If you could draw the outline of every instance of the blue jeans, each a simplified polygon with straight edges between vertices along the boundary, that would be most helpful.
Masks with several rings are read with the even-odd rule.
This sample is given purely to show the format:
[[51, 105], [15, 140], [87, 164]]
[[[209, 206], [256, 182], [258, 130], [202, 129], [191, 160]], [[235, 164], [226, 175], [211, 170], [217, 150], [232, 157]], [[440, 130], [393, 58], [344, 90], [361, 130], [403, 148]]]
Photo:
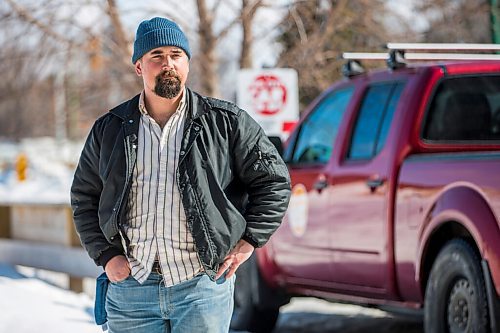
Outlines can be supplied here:
[[106, 299], [106, 305], [109, 333], [184, 333], [228, 333], [233, 307], [234, 277], [222, 283], [212, 282], [206, 274], [201, 274], [188, 281], [167, 288], [163, 281], [162, 276], [156, 273], [151, 273], [150, 277], [141, 285], [131, 276], [124, 280], [117, 283], [109, 283]]

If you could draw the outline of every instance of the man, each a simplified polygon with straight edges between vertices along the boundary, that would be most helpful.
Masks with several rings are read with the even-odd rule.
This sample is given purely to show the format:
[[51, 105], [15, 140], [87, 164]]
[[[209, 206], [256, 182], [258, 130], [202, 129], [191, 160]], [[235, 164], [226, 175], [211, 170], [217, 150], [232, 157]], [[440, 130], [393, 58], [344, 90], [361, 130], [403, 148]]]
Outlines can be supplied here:
[[290, 192], [289, 174], [281, 158], [261, 129], [248, 114], [231, 103], [199, 95], [185, 86], [189, 70], [190, 50], [188, 40], [177, 24], [167, 19], [158, 17], [141, 23], [137, 30], [132, 61], [138, 76], [142, 77], [144, 89], [140, 94], [113, 109], [96, 121], [86, 141], [73, 181], [71, 196], [75, 224], [82, 243], [92, 259], [104, 268], [110, 281], [105, 302], [109, 331], [113, 333], [135, 332], [228, 332], [233, 307], [234, 273], [242, 263], [250, 257], [255, 247], [262, 246], [279, 225], [288, 204]]

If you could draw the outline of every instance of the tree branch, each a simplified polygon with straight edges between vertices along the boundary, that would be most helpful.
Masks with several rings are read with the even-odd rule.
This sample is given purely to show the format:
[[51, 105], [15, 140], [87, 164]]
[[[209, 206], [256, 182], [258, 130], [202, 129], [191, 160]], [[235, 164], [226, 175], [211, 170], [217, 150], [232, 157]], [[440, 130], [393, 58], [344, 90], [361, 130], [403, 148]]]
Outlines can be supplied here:
[[124, 55], [131, 57], [132, 55], [128, 46], [129, 44], [124, 28], [119, 15], [117, 6], [115, 0], [107, 0], [107, 12], [110, 18], [116, 38], [116, 42], [118, 46]]
[[72, 41], [67, 39], [62, 35], [58, 33], [45, 24], [39, 20], [32, 16], [28, 10], [18, 5], [12, 0], [5, 0], [11, 7], [16, 14], [24, 21], [36, 27], [46, 35], [51, 37], [56, 40], [65, 44], [72, 45]]

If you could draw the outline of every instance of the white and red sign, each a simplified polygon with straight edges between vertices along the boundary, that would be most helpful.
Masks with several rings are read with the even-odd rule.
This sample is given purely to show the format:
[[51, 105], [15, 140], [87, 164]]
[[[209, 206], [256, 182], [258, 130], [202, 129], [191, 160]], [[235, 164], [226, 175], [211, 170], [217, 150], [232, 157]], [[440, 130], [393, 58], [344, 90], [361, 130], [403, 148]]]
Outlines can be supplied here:
[[277, 69], [241, 69], [238, 76], [237, 99], [237, 104], [251, 115], [262, 127], [268, 136], [280, 136], [283, 140], [289, 135], [290, 131], [299, 119], [298, 96], [298, 84], [297, 73], [294, 69], [282, 68]]

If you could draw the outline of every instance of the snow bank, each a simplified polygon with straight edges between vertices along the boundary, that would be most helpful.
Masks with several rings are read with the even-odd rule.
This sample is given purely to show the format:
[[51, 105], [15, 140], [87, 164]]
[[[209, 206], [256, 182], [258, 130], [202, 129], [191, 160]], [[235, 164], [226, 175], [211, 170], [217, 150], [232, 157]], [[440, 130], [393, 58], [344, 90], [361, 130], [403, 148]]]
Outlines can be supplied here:
[[[74, 171], [84, 142], [60, 141], [50, 138], [37, 138], [35, 139], [24, 139], [20, 143], [0, 142], [0, 204], [17, 204], [21, 203], [42, 204], [70, 204], [69, 193]], [[18, 181], [15, 170], [16, 159], [21, 154], [25, 154], [28, 160], [27, 179], [22, 182]]]
[[10, 266], [0, 263], [0, 332], [25, 333], [41, 332], [60, 333], [74, 332], [83, 333], [97, 333], [102, 332], [101, 328], [94, 323], [93, 314], [93, 302], [86, 294], [78, 294], [60, 288], [38, 279], [25, 276], [19, 273]]

